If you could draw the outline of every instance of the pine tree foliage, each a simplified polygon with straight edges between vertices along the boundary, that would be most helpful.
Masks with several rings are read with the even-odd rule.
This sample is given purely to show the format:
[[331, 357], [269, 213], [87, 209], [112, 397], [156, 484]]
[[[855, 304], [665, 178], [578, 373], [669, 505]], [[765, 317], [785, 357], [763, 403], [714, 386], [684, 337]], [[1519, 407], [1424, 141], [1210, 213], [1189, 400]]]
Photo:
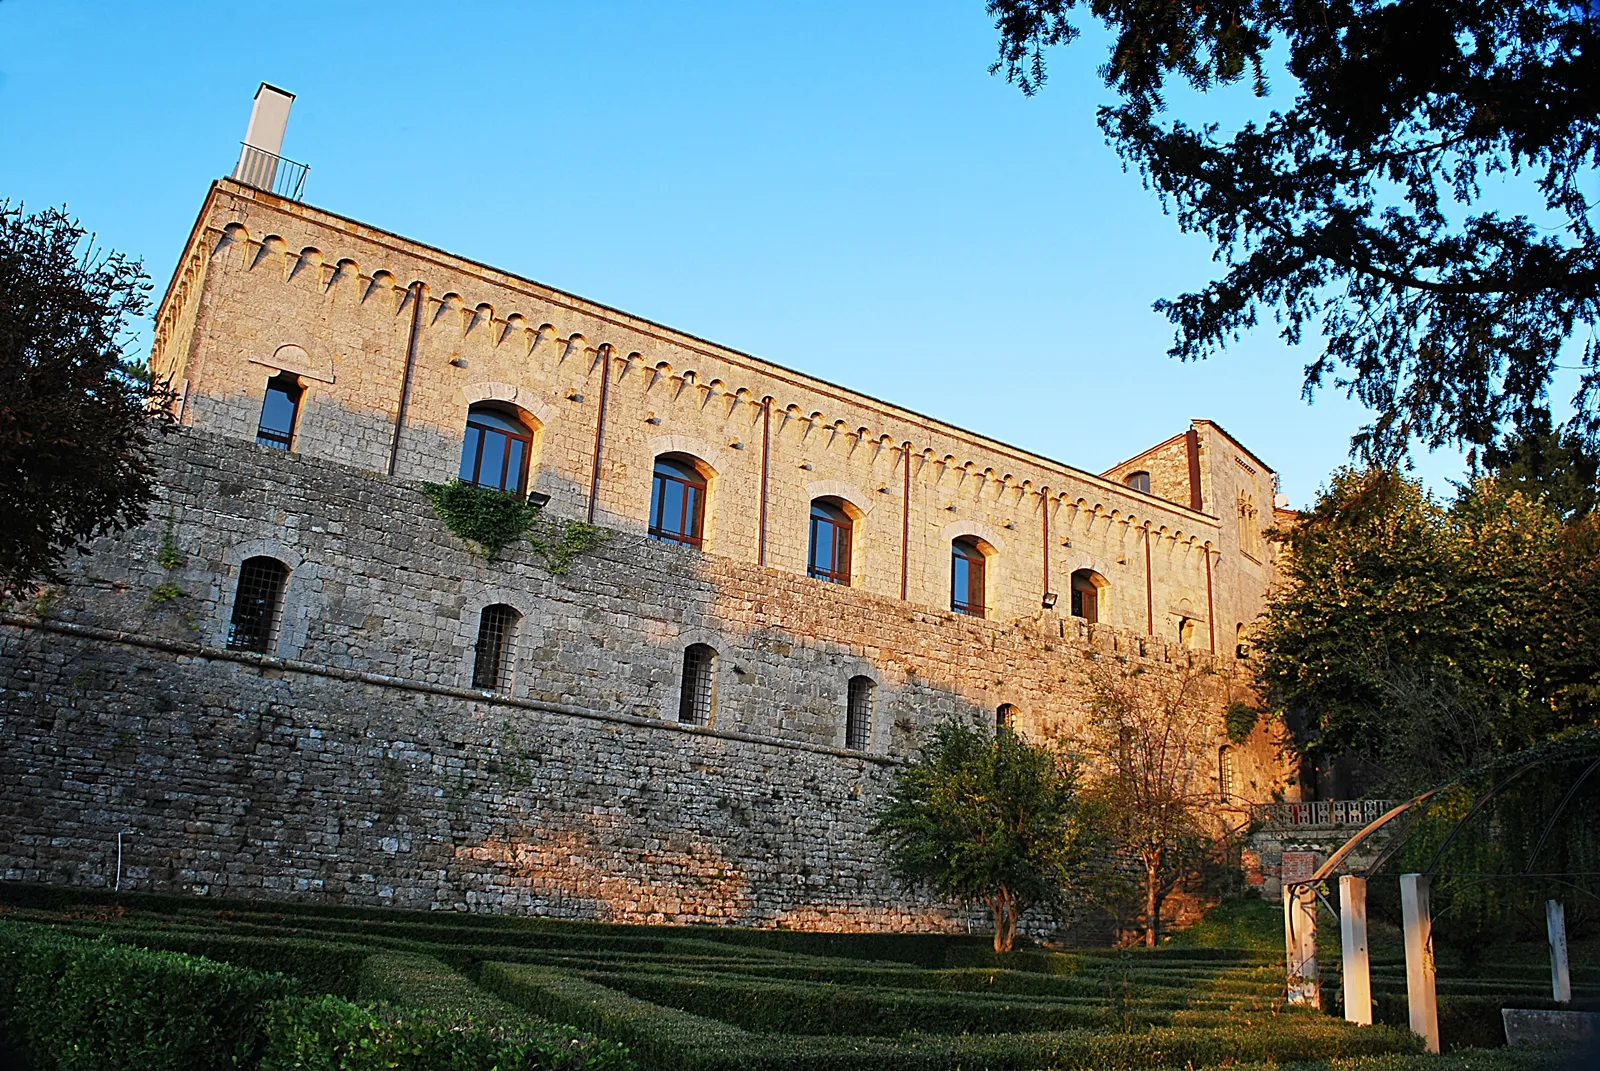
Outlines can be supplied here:
[[[1223, 271], [1205, 287], [1156, 304], [1176, 327], [1172, 355], [1186, 360], [1206, 357], [1269, 318], [1289, 344], [1320, 333], [1323, 349], [1305, 370], [1306, 393], [1330, 384], [1359, 398], [1375, 415], [1355, 441], [1372, 458], [1396, 458], [1409, 441], [1488, 447], [1508, 425], [1528, 426], [1543, 405], [1557, 366], [1570, 358], [1579, 368], [1573, 427], [1593, 443], [1600, 435], [1600, 250], [1592, 188], [1600, 152], [1600, 23], [1590, 0], [1340, 0], [1311, 4], [1279, 0], [1090, 0], [1083, 8], [1115, 35], [1103, 76], [1122, 101], [1099, 110], [1099, 124], [1112, 145], [1161, 197], [1184, 230], [1209, 239]], [[1075, 39], [1077, 0], [987, 0], [1001, 40], [994, 68], [1031, 95], [1046, 81], [1045, 50]], [[1203, 95], [1245, 79], [1264, 98], [1272, 80], [1287, 88], [1264, 117], [1225, 132], [1217, 123], [1172, 118], [1166, 113], [1171, 80]]]

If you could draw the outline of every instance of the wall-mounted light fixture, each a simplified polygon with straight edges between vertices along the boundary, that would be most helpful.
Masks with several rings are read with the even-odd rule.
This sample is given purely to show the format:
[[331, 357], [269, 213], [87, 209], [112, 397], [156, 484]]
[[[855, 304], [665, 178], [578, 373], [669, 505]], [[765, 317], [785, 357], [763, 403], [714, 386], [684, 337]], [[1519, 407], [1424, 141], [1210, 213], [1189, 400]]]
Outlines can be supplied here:
[[528, 504], [536, 508], [542, 508], [548, 504], [551, 497], [549, 494], [537, 492], [529, 492], [527, 498]]
[[1053, 609], [1056, 604], [1058, 596], [1056, 592], [1047, 592], [1043, 594], [1042, 603], [1042, 607], [1047, 610]]

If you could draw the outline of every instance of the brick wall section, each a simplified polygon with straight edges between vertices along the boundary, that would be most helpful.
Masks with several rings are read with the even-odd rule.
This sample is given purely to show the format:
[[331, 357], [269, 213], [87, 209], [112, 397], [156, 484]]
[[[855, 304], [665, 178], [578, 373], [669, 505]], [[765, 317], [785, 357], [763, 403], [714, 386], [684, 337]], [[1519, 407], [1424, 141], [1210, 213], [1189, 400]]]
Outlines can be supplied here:
[[[0, 800], [13, 819], [0, 827], [0, 873], [10, 878], [106, 883], [116, 828], [138, 828], [128, 856], [139, 887], [536, 912], [574, 917], [881, 928], [957, 925], [957, 918], [895, 892], [866, 833], [891, 768], [930, 724], [950, 716], [991, 724], [998, 703], [1015, 703], [1024, 733], [1070, 736], [1085, 699], [1086, 659], [1120, 655], [1164, 675], [1208, 661], [1144, 637], [1043, 612], [1015, 621], [974, 620], [739, 560], [660, 545], [625, 531], [556, 579], [523, 547], [494, 563], [473, 557], [434, 515], [414, 482], [182, 428], [161, 447], [165, 497], [150, 523], [75, 560], [71, 582], [41, 606], [48, 629], [12, 614], [0, 634]], [[263, 552], [291, 565], [282, 629], [268, 659], [221, 652], [241, 561]], [[467, 693], [478, 612], [500, 601], [524, 613], [511, 701]], [[703, 732], [674, 725], [684, 646], [705, 641], [719, 651], [717, 720]], [[877, 680], [869, 755], [842, 752], [846, 681], [857, 673]], [[1265, 798], [1280, 776], [1265, 741], [1241, 759], [1239, 777], [1253, 798]], [[1242, 689], [1224, 660], [1206, 692], [1220, 741], [1223, 706]]]

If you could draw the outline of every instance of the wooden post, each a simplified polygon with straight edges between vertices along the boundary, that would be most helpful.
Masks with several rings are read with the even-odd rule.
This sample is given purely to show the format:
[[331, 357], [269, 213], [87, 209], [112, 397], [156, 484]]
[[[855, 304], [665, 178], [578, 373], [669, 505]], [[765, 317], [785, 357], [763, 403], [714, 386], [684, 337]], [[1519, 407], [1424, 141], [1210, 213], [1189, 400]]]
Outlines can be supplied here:
[[1410, 1028], [1424, 1039], [1426, 1050], [1431, 1053], [1440, 1052], [1429, 890], [1429, 879], [1426, 875], [1413, 873], [1400, 876]]
[[1340, 878], [1340, 918], [1343, 958], [1344, 1017], [1347, 1021], [1370, 1026], [1373, 1022], [1366, 903], [1366, 879], [1346, 874]]
[[1316, 957], [1316, 888], [1309, 884], [1285, 884], [1283, 891], [1287, 968], [1287, 1000], [1289, 1004], [1320, 1008], [1320, 982]]
[[1547, 929], [1550, 947], [1553, 991], [1554, 1001], [1568, 1004], [1571, 1000], [1571, 986], [1563, 903], [1552, 899], [1547, 901]]

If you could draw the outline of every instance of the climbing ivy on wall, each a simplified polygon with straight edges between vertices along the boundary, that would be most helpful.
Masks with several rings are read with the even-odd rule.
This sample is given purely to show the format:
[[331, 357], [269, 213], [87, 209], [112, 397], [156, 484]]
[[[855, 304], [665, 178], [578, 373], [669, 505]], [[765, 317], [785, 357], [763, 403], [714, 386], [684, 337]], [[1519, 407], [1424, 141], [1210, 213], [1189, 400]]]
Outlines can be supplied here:
[[563, 575], [577, 556], [596, 548], [610, 537], [610, 531], [574, 520], [538, 523], [540, 508], [515, 495], [458, 481], [444, 484], [424, 482], [422, 486], [435, 511], [451, 531], [490, 560], [497, 559], [505, 548], [526, 534], [531, 549], [541, 557], [552, 574]]

